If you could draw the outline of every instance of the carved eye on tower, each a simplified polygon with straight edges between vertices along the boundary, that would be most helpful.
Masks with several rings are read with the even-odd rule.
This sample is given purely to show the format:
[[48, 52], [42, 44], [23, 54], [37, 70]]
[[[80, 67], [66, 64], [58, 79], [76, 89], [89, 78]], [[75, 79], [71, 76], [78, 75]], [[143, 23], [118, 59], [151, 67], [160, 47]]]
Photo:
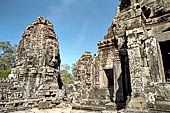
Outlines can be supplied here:
[[59, 59], [59, 56], [55, 56], [55, 59]]
[[151, 14], [151, 9], [148, 7], [143, 6], [141, 9], [142, 9], [142, 11], [146, 18], [148, 18]]

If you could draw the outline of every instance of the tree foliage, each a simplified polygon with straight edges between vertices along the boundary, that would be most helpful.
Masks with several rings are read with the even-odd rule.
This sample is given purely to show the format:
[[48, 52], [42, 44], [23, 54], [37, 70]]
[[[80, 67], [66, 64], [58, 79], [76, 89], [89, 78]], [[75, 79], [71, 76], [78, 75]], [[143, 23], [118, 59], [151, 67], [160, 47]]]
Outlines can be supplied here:
[[61, 64], [61, 78], [63, 83], [66, 84], [73, 84], [74, 82], [74, 78], [70, 72], [70, 66], [67, 64]]
[[61, 64], [61, 69], [64, 70], [70, 71], [70, 66], [67, 64]]
[[15, 61], [16, 51], [17, 45], [12, 46], [9, 41], [0, 41], [0, 77], [7, 77], [7, 76], [10, 72], [11, 68], [15, 66]]
[[0, 70], [0, 78], [7, 78], [8, 76], [11, 72], [11, 68], [9, 68], [5, 70]]
[[76, 64], [73, 63], [71, 68], [72, 70], [72, 74], [74, 77], [76, 70]]

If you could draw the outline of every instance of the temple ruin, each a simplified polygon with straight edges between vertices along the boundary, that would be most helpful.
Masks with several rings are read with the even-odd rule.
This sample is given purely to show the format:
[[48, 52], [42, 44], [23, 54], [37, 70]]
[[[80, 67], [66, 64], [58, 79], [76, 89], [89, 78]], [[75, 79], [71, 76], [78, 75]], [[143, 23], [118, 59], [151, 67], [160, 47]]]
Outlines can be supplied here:
[[62, 82], [60, 78], [60, 58], [58, 38], [54, 31], [53, 26], [49, 21], [41, 17], [28, 26], [26, 31], [24, 31], [22, 38], [18, 46], [16, 57], [16, 68], [13, 68], [9, 78], [0, 79], [0, 85], [1, 89], [0, 94], [0, 112], [10, 112], [14, 111], [30, 109], [36, 107], [42, 109], [55, 107], [61, 101], [64, 96], [62, 89], [61, 91], [62, 86]]
[[108, 30], [107, 34], [104, 38], [104, 40], [98, 42], [98, 52], [93, 57], [90, 52], [86, 52], [82, 56], [77, 63], [77, 68], [75, 78], [75, 87], [77, 87], [77, 92], [79, 92], [79, 96], [77, 98], [77, 103], [72, 108], [79, 109], [104, 110], [106, 109], [113, 110], [125, 109], [125, 112], [150, 112], [156, 113], [159, 112], [170, 112], [170, 86], [169, 82], [170, 78], [168, 71], [170, 71], [170, 65], [168, 60], [170, 53], [170, 31], [169, 27], [170, 15], [170, 0], [120, 0], [120, 6], [117, 7], [116, 17], [113, 20], [112, 24]]
[[120, 0], [120, 4], [117, 8], [116, 14], [106, 36], [104, 36], [104, 40], [98, 42], [98, 51], [94, 56], [90, 52], [86, 51], [76, 63], [75, 74], [75, 80], [74, 84], [67, 85], [63, 85], [60, 76], [60, 61], [61, 63], [59, 48], [58, 38], [51, 23], [47, 20], [41, 17], [28, 26], [26, 30], [23, 34], [22, 39], [19, 44], [16, 56], [16, 68], [13, 68], [9, 78], [0, 79], [0, 112], [7, 112], [20, 111], [34, 108], [45, 109], [54, 108], [61, 103], [66, 103], [70, 105], [72, 109], [77, 110], [95, 111], [95, 113], [112, 113], [112, 111], [124, 110], [120, 113], [170, 113], [170, 62], [169, 64], [170, 53], [170, 0]]

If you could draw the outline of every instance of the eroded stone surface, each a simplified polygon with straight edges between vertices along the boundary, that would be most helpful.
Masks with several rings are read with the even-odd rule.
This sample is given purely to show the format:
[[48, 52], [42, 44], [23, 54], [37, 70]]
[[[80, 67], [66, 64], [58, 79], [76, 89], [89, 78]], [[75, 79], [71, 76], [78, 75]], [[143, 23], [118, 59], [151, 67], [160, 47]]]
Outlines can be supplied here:
[[[170, 84], [165, 82], [170, 81], [170, 66], [169, 62], [170, 54], [170, 29], [169, 25], [170, 17], [170, 0], [120, 0], [120, 4], [117, 8], [116, 16], [111, 25], [106, 36], [104, 36], [104, 40], [98, 42], [98, 52], [93, 57], [90, 52], [85, 52], [78, 61], [76, 65], [75, 76], [75, 81], [74, 85], [66, 85], [62, 91], [61, 89], [62, 83], [60, 79], [60, 62], [59, 45], [52, 24], [47, 20], [40, 18], [27, 27], [27, 29], [23, 34], [23, 38], [20, 43], [18, 48], [16, 62], [17, 67], [13, 70], [10, 78], [0, 80], [1, 92], [0, 99], [0, 111], [20, 111], [33, 108], [45, 109], [52, 108], [59, 104], [62, 100], [66, 101], [61, 103], [60, 107], [64, 106], [71, 107], [72, 105], [73, 110], [69, 109], [69, 112], [78, 112], [74, 109], [87, 110], [81, 112], [94, 111], [98, 113], [109, 113], [114, 111], [117, 109], [123, 109], [119, 112], [134, 113], [157, 113], [159, 112], [170, 113]], [[38, 110], [39, 111], [44, 112], [44, 111]]]
[[[92, 57], [88, 65], [81, 63], [81, 57], [76, 66], [81, 68], [81, 70], [78, 67], [76, 76], [84, 77], [88, 75], [91, 82], [90, 87], [89, 86], [90, 91], [87, 90], [89, 97], [82, 97], [77, 99], [80, 100], [79, 105], [82, 109], [86, 109], [85, 105], [94, 106], [100, 106], [101, 104], [104, 109], [110, 109], [110, 104], [112, 109], [117, 108], [127, 108], [125, 111], [129, 113], [134, 112], [155, 112], [159, 111], [164, 112], [170, 112], [170, 99], [169, 88], [168, 90], [169, 84], [164, 82], [169, 82], [169, 73], [170, 65], [168, 61], [170, 49], [169, 43], [170, 44], [169, 20], [170, 12], [169, 14], [170, 7], [169, 9], [170, 0], [121, 0], [120, 5], [117, 9], [117, 13], [107, 34], [102, 41], [98, 42], [98, 50], [97, 54]], [[79, 91], [79, 96], [84, 94], [81, 88], [85, 86], [84, 79], [76, 79], [76, 83], [77, 82], [81, 83], [78, 90], [78, 86], [76, 91]], [[89, 62], [89, 59], [85, 60]]]
[[53, 26], [49, 21], [41, 17], [40, 17], [30, 25], [28, 26], [26, 31], [24, 31], [22, 38], [22, 39], [19, 44], [18, 47], [16, 55], [16, 68], [12, 69], [12, 73], [10, 78], [5, 78], [0, 80], [1, 88], [1, 94], [0, 107], [1, 105], [0, 111], [12, 111], [25, 109], [35, 107], [39, 107], [40, 109], [49, 108], [55, 107], [58, 103], [60, 103], [64, 96], [64, 93], [62, 89], [61, 91], [62, 83], [60, 77], [60, 58], [58, 38], [56, 34], [55, 33]]

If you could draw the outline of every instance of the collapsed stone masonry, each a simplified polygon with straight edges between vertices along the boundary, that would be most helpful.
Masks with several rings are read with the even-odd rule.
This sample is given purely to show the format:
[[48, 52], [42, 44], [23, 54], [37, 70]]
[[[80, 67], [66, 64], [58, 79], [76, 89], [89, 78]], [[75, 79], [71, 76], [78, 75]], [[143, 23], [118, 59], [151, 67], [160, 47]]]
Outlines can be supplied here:
[[41, 109], [54, 107], [61, 102], [61, 101], [65, 93], [61, 90], [62, 84], [60, 77], [60, 62], [61, 62], [60, 58], [58, 38], [55, 32], [52, 24], [47, 20], [41, 17], [40, 17], [29, 26], [28, 26], [26, 32], [25, 30], [22, 36], [22, 39], [19, 44], [16, 55], [16, 68], [13, 68], [11, 73], [8, 78], [0, 79], [0, 85], [1, 89], [0, 94], [0, 112], [7, 112], [19, 110], [24, 110], [29, 108], [38, 107]]
[[170, 62], [169, 64], [170, 53], [170, 0], [120, 0], [120, 6], [118, 6], [116, 15], [113, 21], [111, 26], [108, 30], [107, 34], [104, 38], [104, 40], [98, 42], [98, 52], [92, 57], [91, 53], [87, 52], [78, 60], [76, 69], [75, 80], [75, 84], [78, 94], [76, 95], [77, 101], [72, 107], [76, 109], [101, 110], [109, 109], [112, 110], [125, 108], [125, 112], [151, 112], [155, 113], [160, 112], [170, 112], [170, 84], [168, 83], [170, 79]]

